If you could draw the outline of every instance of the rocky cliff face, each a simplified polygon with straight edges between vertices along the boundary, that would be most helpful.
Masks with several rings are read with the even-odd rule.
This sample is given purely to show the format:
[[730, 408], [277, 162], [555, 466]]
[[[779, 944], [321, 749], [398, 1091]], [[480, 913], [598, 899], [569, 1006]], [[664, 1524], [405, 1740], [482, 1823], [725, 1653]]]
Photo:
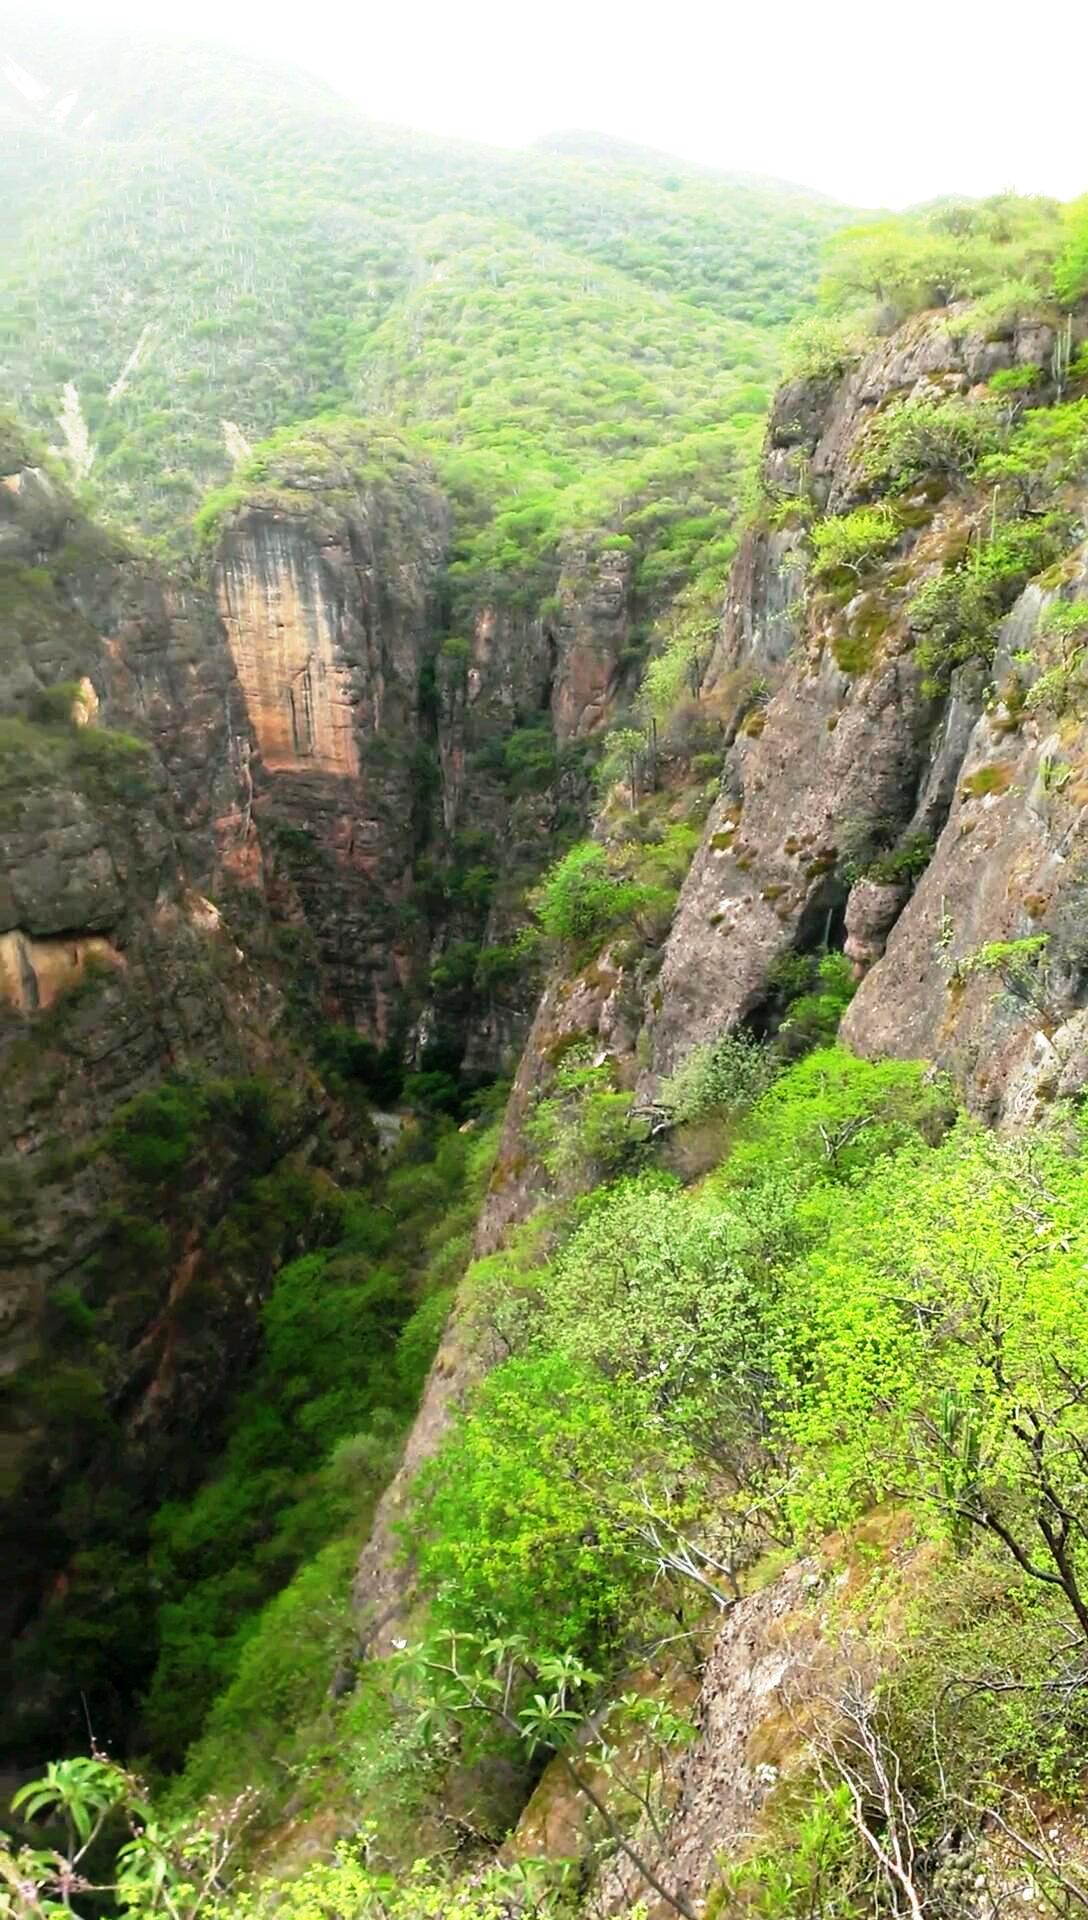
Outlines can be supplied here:
[[[172, 590], [156, 573], [98, 536], [45, 473], [20, 464], [0, 484], [9, 641], [2, 667], [4, 810], [0, 931], [11, 1081], [19, 1096], [4, 1113], [27, 1190], [42, 1194], [43, 1180], [35, 1156], [47, 1131], [66, 1133], [70, 1145], [108, 1123], [112, 1108], [173, 1069], [239, 1070], [270, 1058], [279, 1006], [274, 988], [249, 967], [223, 914], [226, 901], [260, 876], [260, 854], [250, 806], [249, 740], [237, 686], [214, 614], [201, 596]], [[30, 1242], [47, 1275], [74, 1266], [100, 1226], [101, 1195], [83, 1191], [78, 1167], [63, 1199], [36, 1208]], [[70, 1045], [82, 1061], [82, 1074], [56, 1077], [59, 1056]]]
[[470, 946], [495, 954], [522, 922], [524, 886], [546, 861], [557, 824], [584, 816], [588, 790], [578, 774], [577, 744], [606, 724], [622, 680], [631, 626], [631, 556], [602, 534], [567, 543], [559, 557], [555, 594], [541, 608], [482, 600], [452, 617], [445, 584], [452, 514], [432, 470], [384, 430], [344, 423], [313, 429], [272, 452], [218, 525], [212, 581], [253, 742], [253, 806], [274, 871], [272, 910], [309, 933], [322, 1016], [408, 1048], [418, 1062], [488, 1072], [514, 1066], [531, 1014], [531, 1000], [497, 966], [472, 976]]
[[232, 515], [220, 538], [213, 584], [254, 745], [256, 812], [282, 853], [317, 952], [324, 1014], [386, 1039], [419, 957], [419, 925], [412, 909], [412, 867], [421, 839], [420, 792], [427, 717], [421, 711], [421, 670], [434, 651], [436, 578], [445, 550], [447, 508], [425, 472], [400, 470], [393, 486], [381, 474], [360, 482], [331, 449], [318, 485], [287, 465], [278, 476], [275, 506], [247, 505]]
[[[234, 1259], [205, 1257], [214, 1231], [252, 1179], [294, 1153], [312, 1154], [323, 1097], [284, 1033], [282, 1000], [259, 945], [263, 864], [252, 811], [251, 744], [240, 691], [213, 606], [100, 535], [13, 439], [6, 441], [0, 486], [0, 554], [7, 637], [0, 673], [0, 1032], [4, 1077], [0, 1366], [6, 1381], [0, 1455], [9, 1559], [2, 1618], [18, 1666], [20, 1631], [85, 1543], [87, 1527], [107, 1552], [113, 1514], [198, 1473], [241, 1366], [253, 1348], [260, 1287], [291, 1240], [291, 1228]], [[205, 1136], [188, 1138], [185, 1101], [202, 1102], [212, 1088]], [[50, 1674], [29, 1674], [34, 1702], [49, 1701]], [[29, 1706], [24, 1673], [11, 1694], [17, 1712]], [[168, 1200], [159, 1169], [177, 1174]]]
[[[760, 702], [738, 729], [715, 810], [681, 896], [651, 1011], [652, 1077], [670, 1071], [690, 1048], [741, 1021], [760, 1021], [777, 959], [827, 940], [843, 945], [864, 981], [844, 1024], [845, 1041], [862, 1052], [927, 1058], [950, 1070], [971, 1105], [991, 1119], [1027, 1117], [1034, 1095], [1073, 1091], [1088, 1070], [1080, 1039], [1085, 981], [1077, 924], [1083, 879], [1083, 728], [1070, 714], [1059, 729], [1024, 706], [1037, 669], [1022, 663], [1048, 595], [1029, 585], [1003, 625], [992, 669], [967, 664], [953, 674], [947, 696], [935, 696], [916, 660], [906, 603], [965, 540], [979, 502], [958, 488], [933, 501], [922, 486], [914, 502], [917, 521], [877, 579], [836, 607], [809, 579], [804, 531], [752, 531], [736, 563], [706, 688], [738, 699], [758, 682]], [[859, 454], [867, 426], [893, 398], [966, 395], [1001, 368], [1048, 363], [1054, 339], [1034, 322], [989, 342], [924, 315], [874, 351], [847, 377], [782, 389], [768, 434], [764, 476], [782, 498], [802, 487], [818, 506], [846, 510], [872, 495]], [[1047, 938], [1046, 980], [1011, 994], [975, 957], [988, 944], [1040, 937]], [[932, 843], [932, 857], [919, 883], [858, 873], [874, 853], [911, 841]], [[1051, 593], [1076, 595], [1083, 557], [1071, 553]]]

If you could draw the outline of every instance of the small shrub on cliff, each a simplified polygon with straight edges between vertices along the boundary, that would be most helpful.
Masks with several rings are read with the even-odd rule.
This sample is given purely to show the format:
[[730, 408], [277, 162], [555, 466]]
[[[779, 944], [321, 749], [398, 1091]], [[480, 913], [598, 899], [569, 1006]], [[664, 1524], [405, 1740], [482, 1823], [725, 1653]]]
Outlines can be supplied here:
[[997, 525], [990, 538], [976, 546], [966, 561], [924, 583], [909, 601], [908, 616], [912, 632], [918, 637], [914, 655], [925, 676], [924, 689], [933, 693], [944, 692], [953, 669], [972, 659], [987, 664], [993, 656], [997, 625], [1031, 577], [1058, 557], [1068, 536], [1069, 522], [1065, 515], [1051, 514], [1038, 519], [1024, 518]]
[[773, 1079], [779, 1067], [771, 1050], [744, 1032], [722, 1034], [717, 1039], [691, 1051], [672, 1075], [662, 1081], [657, 1100], [671, 1124], [678, 1126], [696, 1124], [711, 1115], [741, 1112], [756, 1100]]
[[1042, 385], [1045, 377], [1041, 366], [1034, 363], [1002, 369], [990, 377], [987, 383], [989, 391], [1013, 403], [1029, 395]]
[[518, 728], [502, 744], [502, 763], [504, 776], [512, 794], [523, 794], [542, 791], [552, 784], [558, 773], [558, 756], [554, 732], [550, 724]]
[[839, 952], [829, 952], [820, 959], [815, 969], [816, 977], [811, 990], [799, 995], [788, 1003], [788, 1009], [776, 1036], [776, 1050], [785, 1058], [796, 1058], [813, 1048], [828, 1046], [833, 1042], [843, 1015], [858, 985], [847, 958]]
[[571, 849], [551, 868], [531, 897], [533, 908], [546, 936], [577, 951], [597, 950], [610, 933], [637, 920], [639, 915], [660, 902], [661, 889], [631, 880], [613, 870], [604, 848], [592, 842], [583, 842]]
[[810, 534], [815, 555], [814, 578], [825, 580], [844, 570], [858, 577], [894, 547], [899, 539], [899, 529], [888, 508], [879, 507], [860, 507], [848, 514], [824, 519], [813, 526]]
[[973, 302], [967, 312], [957, 317], [955, 333], [978, 333], [988, 341], [1010, 337], [1019, 321], [1033, 315], [1039, 316], [1047, 304], [1037, 285], [1025, 278], [1008, 278], [997, 283], [993, 288]]
[[931, 835], [924, 833], [906, 835], [898, 845], [885, 853], [879, 854], [864, 867], [864, 877], [882, 885], [914, 882], [923, 873], [933, 856], [934, 842]]
[[872, 421], [862, 442], [861, 461], [866, 478], [875, 485], [900, 490], [923, 478], [939, 475], [960, 483], [971, 476], [982, 457], [997, 447], [1001, 432], [1000, 410], [991, 402], [970, 403], [958, 398], [939, 399], [923, 396], [890, 402]]
[[1088, 709], [1088, 600], [1051, 606], [1043, 616], [1038, 629], [1045, 669], [1027, 693], [1025, 704], [1029, 711], [1049, 713], [1060, 719], [1068, 714], [1081, 721]]
[[557, 1070], [553, 1090], [539, 1100], [525, 1124], [525, 1137], [548, 1171], [561, 1180], [593, 1176], [598, 1179], [610, 1177], [635, 1158], [644, 1138], [644, 1129], [632, 1121], [632, 1094], [616, 1089], [611, 1062], [594, 1065], [588, 1046], [576, 1046], [567, 1052]]
[[117, 1111], [108, 1139], [108, 1149], [134, 1180], [147, 1185], [160, 1185], [179, 1174], [198, 1150], [208, 1113], [202, 1090], [193, 1084], [166, 1081], [158, 1088], [140, 1095]]
[[909, 614], [911, 629], [918, 638], [916, 657], [925, 674], [924, 690], [935, 693], [943, 690], [953, 669], [970, 659], [988, 660], [993, 652], [995, 624], [1000, 611], [992, 582], [963, 567], [940, 575], [922, 585], [911, 600]]
[[1003, 447], [992, 449], [979, 466], [979, 479], [1002, 488], [1004, 498], [1013, 497], [1021, 511], [1028, 514], [1043, 506], [1055, 488], [1080, 479], [1088, 468], [1088, 398], [1049, 408], [1035, 407], [1025, 414]]
[[818, 314], [806, 316], [790, 329], [785, 343], [783, 372], [788, 380], [828, 380], [840, 377], [863, 353], [870, 339], [861, 321], [853, 316], [830, 316]]
[[46, 726], [67, 726], [73, 723], [73, 711], [81, 696], [79, 681], [67, 681], [41, 689], [33, 696], [30, 706], [30, 716], [33, 721]]

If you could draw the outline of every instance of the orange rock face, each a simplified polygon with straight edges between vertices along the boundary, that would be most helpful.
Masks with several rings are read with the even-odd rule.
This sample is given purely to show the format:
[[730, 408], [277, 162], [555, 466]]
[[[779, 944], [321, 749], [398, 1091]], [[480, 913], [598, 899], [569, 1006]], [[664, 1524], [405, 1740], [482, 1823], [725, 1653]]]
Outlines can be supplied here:
[[35, 939], [17, 929], [0, 935], [0, 998], [23, 1014], [48, 1010], [59, 996], [81, 981], [89, 960], [105, 967], [124, 969], [125, 961], [109, 940], [99, 936], [64, 936]]
[[340, 656], [337, 641], [337, 609], [330, 605], [315, 553], [309, 554], [287, 539], [277, 540], [274, 527], [261, 545], [259, 563], [254, 549], [237, 551], [218, 575], [219, 608], [265, 768], [270, 772], [308, 771], [353, 777], [360, 771], [353, 725], [350, 669]]

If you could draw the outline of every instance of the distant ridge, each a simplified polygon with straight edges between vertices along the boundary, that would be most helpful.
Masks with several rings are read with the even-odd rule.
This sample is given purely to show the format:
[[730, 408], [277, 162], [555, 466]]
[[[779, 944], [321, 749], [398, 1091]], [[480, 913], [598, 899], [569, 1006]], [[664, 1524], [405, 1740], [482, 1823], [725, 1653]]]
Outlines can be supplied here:
[[540, 136], [529, 144], [530, 150], [556, 157], [643, 171], [666, 170], [668, 174], [709, 179], [724, 185], [775, 190], [827, 207], [837, 205], [832, 197], [792, 181], [692, 160], [672, 153], [590, 129], [571, 128], [556, 130]]

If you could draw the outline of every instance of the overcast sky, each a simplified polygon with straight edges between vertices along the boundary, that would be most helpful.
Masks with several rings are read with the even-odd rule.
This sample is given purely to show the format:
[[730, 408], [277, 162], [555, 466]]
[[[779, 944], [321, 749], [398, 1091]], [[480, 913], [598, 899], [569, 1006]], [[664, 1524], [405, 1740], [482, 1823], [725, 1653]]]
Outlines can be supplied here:
[[49, 10], [146, 29], [153, 24], [235, 40], [314, 70], [378, 118], [513, 146], [560, 127], [593, 128], [719, 166], [775, 175], [813, 186], [853, 204], [899, 206], [944, 193], [980, 194], [1008, 187], [1069, 197], [1088, 189], [1084, 96], [1088, 13], [1070, 0], [1051, 0], [1039, 13], [1005, 10], [994, 0], [706, 0], [444, 0], [53, 0]]

